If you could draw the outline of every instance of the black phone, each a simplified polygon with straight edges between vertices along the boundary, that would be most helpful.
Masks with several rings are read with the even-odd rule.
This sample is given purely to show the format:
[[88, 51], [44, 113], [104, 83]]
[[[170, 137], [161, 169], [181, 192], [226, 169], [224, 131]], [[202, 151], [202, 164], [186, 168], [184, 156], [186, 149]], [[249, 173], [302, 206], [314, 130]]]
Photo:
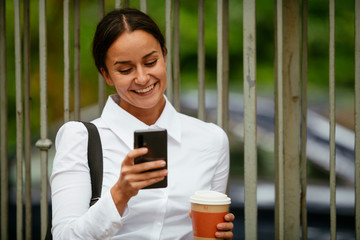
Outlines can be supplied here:
[[[166, 160], [166, 166], [162, 168], [151, 170], [149, 171], [154, 171], [163, 169], [167, 169], [167, 129], [147, 129], [145, 130], [138, 130], [134, 131], [134, 148], [138, 148], [145, 147], [148, 149], [148, 153], [142, 156], [135, 158], [135, 164], [137, 164], [149, 161], [160, 160]], [[143, 188], [143, 189], [162, 188], [167, 187], [167, 175], [162, 181], [161, 181]]]

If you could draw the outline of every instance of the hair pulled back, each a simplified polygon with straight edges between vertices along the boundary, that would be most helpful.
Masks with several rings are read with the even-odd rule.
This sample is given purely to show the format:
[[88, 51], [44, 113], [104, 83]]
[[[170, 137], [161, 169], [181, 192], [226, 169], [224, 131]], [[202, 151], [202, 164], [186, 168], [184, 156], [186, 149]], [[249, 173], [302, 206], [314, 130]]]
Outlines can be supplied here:
[[152, 18], [147, 15], [139, 10], [130, 8], [126, 8], [115, 10], [110, 12], [98, 23], [93, 41], [93, 47], [92, 51], [96, 67], [101, 74], [101, 69], [103, 69], [107, 72], [108, 71], [105, 63], [107, 51], [115, 40], [125, 31], [132, 32], [136, 30], [142, 30], [154, 36], [154, 37], [159, 43], [161, 48], [164, 55], [166, 55], [167, 50], [165, 44], [165, 39], [159, 28]]

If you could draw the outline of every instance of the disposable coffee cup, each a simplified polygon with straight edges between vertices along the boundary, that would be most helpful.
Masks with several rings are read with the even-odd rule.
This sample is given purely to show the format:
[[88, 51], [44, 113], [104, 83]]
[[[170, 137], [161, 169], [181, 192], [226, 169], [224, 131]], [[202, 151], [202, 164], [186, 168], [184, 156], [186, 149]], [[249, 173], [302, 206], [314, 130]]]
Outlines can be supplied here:
[[231, 200], [227, 195], [214, 191], [198, 191], [190, 198], [191, 206], [191, 215], [192, 219], [193, 231], [194, 240], [205, 240], [216, 239], [215, 234], [217, 231], [217, 224], [224, 222], [224, 216], [228, 213]]

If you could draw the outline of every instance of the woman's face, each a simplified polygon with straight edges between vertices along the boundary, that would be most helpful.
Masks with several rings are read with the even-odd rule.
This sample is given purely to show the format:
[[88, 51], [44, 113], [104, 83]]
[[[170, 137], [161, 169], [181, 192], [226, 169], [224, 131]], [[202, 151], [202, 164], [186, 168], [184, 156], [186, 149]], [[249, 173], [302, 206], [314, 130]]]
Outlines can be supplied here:
[[102, 73], [106, 81], [109, 85], [114, 86], [121, 99], [120, 106], [130, 113], [135, 113], [132, 111], [137, 111], [145, 109], [159, 110], [161, 111], [165, 104], [165, 100], [163, 96], [167, 84], [166, 65], [166, 61], [159, 43], [151, 34], [141, 30], [134, 30], [136, 31], [122, 33], [111, 45], [107, 52], [105, 63], [108, 70], [107, 74], [103, 68]]

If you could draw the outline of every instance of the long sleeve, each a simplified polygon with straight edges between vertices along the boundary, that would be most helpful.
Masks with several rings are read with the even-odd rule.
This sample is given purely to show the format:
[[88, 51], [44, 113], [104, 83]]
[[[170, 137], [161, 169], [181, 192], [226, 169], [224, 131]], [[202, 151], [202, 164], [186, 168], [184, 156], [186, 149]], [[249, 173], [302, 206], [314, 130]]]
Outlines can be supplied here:
[[[207, 123], [185, 115], [177, 113], [171, 104], [167, 103], [161, 116], [153, 126], [148, 126], [121, 108], [110, 96], [101, 116], [92, 122], [97, 126], [101, 138], [103, 153], [103, 182], [101, 199], [89, 209], [89, 203], [91, 195], [91, 187], [87, 155], [88, 132], [81, 122], [68, 122], [59, 130], [55, 143], [57, 152], [54, 161], [51, 181], [53, 208], [53, 225], [52, 232], [55, 239], [157, 239], [184, 240], [192, 239], [192, 229], [191, 220], [188, 214], [190, 207], [190, 196], [199, 190], [213, 190], [221, 192], [226, 192], [229, 169], [229, 152], [228, 139], [224, 131], [215, 124]], [[160, 189], [150, 189], [140, 190], [137, 195], [130, 199], [123, 214], [118, 214], [110, 193], [110, 189], [120, 177], [122, 161], [133, 147], [133, 135], [135, 130], [160, 127], [168, 130], [168, 187]]]
[[228, 138], [226, 134], [220, 127], [216, 126], [217, 130], [219, 131], [218, 136], [219, 136], [217, 139], [219, 143], [215, 145], [219, 148], [218, 151], [219, 156], [218, 157], [218, 162], [216, 167], [216, 171], [213, 179], [211, 183], [211, 186], [212, 190], [217, 191], [224, 193], [226, 192], [228, 180], [230, 162], [229, 151], [229, 143]]
[[113, 201], [109, 190], [106, 191], [98, 202], [89, 209], [89, 203], [91, 196], [91, 184], [87, 159], [87, 150], [88, 134], [86, 129], [81, 122], [68, 122], [59, 131], [56, 138], [55, 144], [57, 152], [54, 161], [52, 174], [50, 180], [52, 195], [53, 216], [52, 221], [52, 232], [55, 239], [107, 239], [114, 235], [121, 227], [121, 217], [118, 213]]

